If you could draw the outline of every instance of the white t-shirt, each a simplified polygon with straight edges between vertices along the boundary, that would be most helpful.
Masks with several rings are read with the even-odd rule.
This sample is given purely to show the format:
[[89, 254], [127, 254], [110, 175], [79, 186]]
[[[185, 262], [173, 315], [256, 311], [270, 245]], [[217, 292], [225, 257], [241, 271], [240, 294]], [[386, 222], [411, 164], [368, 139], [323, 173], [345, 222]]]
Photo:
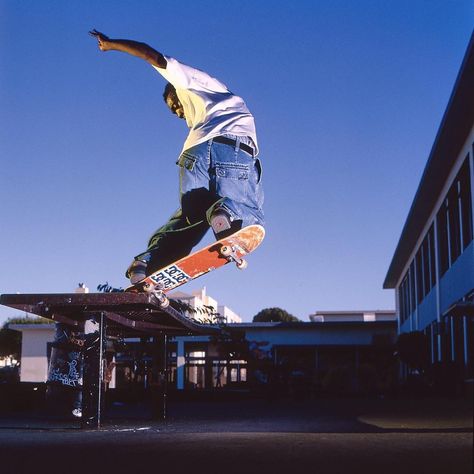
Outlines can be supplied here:
[[258, 148], [254, 118], [248, 109], [243, 99], [231, 93], [224, 84], [204, 72], [183, 64], [173, 58], [165, 56], [167, 63], [166, 69], [153, 66], [165, 79], [175, 87], [179, 99], [183, 107], [186, 121], [190, 131], [183, 147], [183, 151], [217, 136], [228, 134], [239, 136], [247, 136], [251, 138], [255, 146], [255, 154], [258, 154]]

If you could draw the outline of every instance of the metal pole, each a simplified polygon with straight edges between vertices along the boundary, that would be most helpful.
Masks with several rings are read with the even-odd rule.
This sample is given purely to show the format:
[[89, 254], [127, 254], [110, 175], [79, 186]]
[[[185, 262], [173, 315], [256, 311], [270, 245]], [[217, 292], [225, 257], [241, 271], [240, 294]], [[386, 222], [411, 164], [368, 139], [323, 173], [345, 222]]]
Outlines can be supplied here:
[[83, 393], [83, 401], [82, 428], [100, 428], [101, 424], [101, 414], [103, 402], [103, 379], [104, 363], [105, 341], [105, 320], [104, 313], [100, 312], [91, 316], [85, 323], [84, 328], [85, 339], [84, 352], [84, 370]]

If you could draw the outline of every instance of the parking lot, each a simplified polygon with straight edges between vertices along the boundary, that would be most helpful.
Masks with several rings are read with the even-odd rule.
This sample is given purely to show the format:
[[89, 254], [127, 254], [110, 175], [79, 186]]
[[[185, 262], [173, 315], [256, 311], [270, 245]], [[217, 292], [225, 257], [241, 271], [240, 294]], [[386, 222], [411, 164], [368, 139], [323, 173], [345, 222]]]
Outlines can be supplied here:
[[97, 472], [104, 469], [119, 473], [170, 470], [174, 472], [249, 472], [296, 473], [391, 472], [472, 473], [473, 462], [472, 402], [465, 399], [369, 400], [355, 399], [285, 400], [273, 401], [261, 399], [257, 400], [209, 402], [169, 402], [166, 421], [151, 420], [145, 407], [112, 407], [100, 430], [83, 430], [78, 423], [49, 418], [41, 414], [9, 414], [0, 419], [0, 469], [2, 473], [46, 472], [50, 473]]

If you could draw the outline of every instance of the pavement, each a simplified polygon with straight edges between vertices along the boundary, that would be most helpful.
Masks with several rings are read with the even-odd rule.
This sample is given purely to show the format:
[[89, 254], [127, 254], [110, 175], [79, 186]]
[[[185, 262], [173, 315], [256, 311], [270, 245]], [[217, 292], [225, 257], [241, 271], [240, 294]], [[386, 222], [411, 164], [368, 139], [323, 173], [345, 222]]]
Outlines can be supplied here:
[[4, 474], [39, 473], [93, 473], [105, 470], [115, 473], [137, 473], [170, 470], [174, 473], [319, 473], [373, 472], [394, 473], [473, 473], [473, 400], [452, 398], [424, 399], [359, 399], [266, 400], [169, 402], [166, 421], [151, 420], [145, 407], [139, 406], [114, 406], [109, 410], [100, 430], [83, 430], [78, 423], [50, 418], [40, 414], [9, 414], [0, 418], [0, 472]]

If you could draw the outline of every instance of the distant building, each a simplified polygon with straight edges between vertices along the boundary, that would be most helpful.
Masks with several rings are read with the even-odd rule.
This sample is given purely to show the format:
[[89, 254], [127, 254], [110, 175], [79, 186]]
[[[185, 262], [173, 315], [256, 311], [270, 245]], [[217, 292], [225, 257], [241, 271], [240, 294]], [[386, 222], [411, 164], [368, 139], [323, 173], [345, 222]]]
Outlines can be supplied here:
[[242, 318], [225, 305], [218, 305], [218, 302], [207, 294], [206, 286], [201, 289], [188, 294], [181, 291], [175, 291], [169, 294], [170, 298], [179, 300], [190, 306], [191, 310], [187, 315], [201, 322], [206, 321], [210, 315], [218, 315], [220, 321], [227, 323], [238, 323], [242, 322]]
[[473, 205], [474, 160], [474, 34], [471, 39], [414, 199], [385, 279], [384, 288], [395, 289], [399, 333], [422, 331], [428, 338], [431, 350], [431, 363], [436, 364], [449, 364], [456, 367], [461, 376], [472, 379], [474, 359], [474, 323], [473, 319], [474, 281]]
[[350, 311], [344, 312], [317, 312], [309, 317], [313, 322], [265, 323], [251, 323], [229, 324], [229, 330], [242, 333], [240, 341], [221, 341], [207, 336], [189, 336], [172, 338], [169, 342], [169, 362], [170, 386], [180, 390], [187, 389], [208, 390], [218, 388], [272, 389], [278, 392], [291, 393], [298, 391], [315, 394], [320, 392], [351, 393], [369, 393], [389, 391], [396, 383], [397, 373], [396, 362], [393, 356], [397, 332], [396, 311]]
[[387, 321], [396, 321], [396, 312], [392, 310], [377, 310], [373, 311], [318, 311], [310, 315], [309, 317], [312, 322], [364, 322]]
[[[393, 357], [397, 328], [395, 313], [388, 311], [358, 311], [352, 312], [317, 312], [311, 316], [314, 322], [268, 323], [229, 323], [225, 332], [219, 336], [182, 336], [169, 338], [167, 344], [168, 387], [177, 390], [213, 390], [217, 389], [270, 390], [274, 394], [304, 392], [312, 395], [320, 392], [353, 393], [371, 393], [375, 391], [385, 391], [396, 383], [396, 366]], [[50, 355], [55, 332], [55, 324], [18, 324], [11, 327], [23, 333], [21, 365], [21, 382], [46, 382]], [[153, 366], [152, 358], [154, 343], [151, 338], [127, 338], [125, 346], [111, 353], [116, 364], [114, 375], [115, 386], [121, 390], [140, 384], [147, 389], [148, 374]], [[180, 294], [191, 305], [212, 304], [219, 306], [203, 292], [195, 295]]]
[[10, 324], [8, 328], [18, 331], [22, 333], [22, 340], [20, 364], [20, 382], [47, 382], [48, 366], [49, 346], [54, 339], [55, 329], [55, 325], [46, 323], [44, 324]]

